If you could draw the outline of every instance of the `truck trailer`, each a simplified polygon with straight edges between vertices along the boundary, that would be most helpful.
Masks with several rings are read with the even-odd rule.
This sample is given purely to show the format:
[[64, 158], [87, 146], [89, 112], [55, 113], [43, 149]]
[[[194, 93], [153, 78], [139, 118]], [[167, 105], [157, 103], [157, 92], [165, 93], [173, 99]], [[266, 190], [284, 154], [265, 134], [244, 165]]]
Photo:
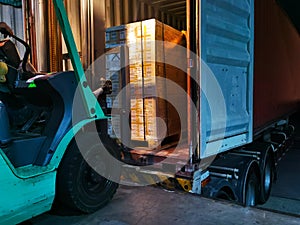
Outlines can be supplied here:
[[[73, 10], [69, 3], [66, 12], [63, 2], [56, 0], [53, 4], [65, 41], [68, 54], [64, 55], [64, 60], [72, 62], [74, 72], [63, 72], [46, 74], [32, 73], [25, 68], [30, 46], [13, 36], [27, 47], [21, 68], [7, 78], [7, 74], [22, 61], [18, 58], [9, 58], [9, 52], [4, 48], [2, 61], [10, 66], [1, 68], [1, 75], [6, 76], [11, 93], [26, 106], [20, 115], [14, 115], [12, 105], [1, 103], [0, 165], [5, 176], [1, 176], [1, 188], [0, 220], [2, 224], [17, 223], [50, 210], [55, 201], [67, 207], [89, 213], [101, 208], [111, 199], [120, 183], [131, 185], [146, 185], [158, 183], [165, 186], [174, 185], [186, 191], [205, 196], [230, 200], [246, 206], [253, 206], [267, 201], [271, 191], [272, 184], [276, 179], [276, 164], [292, 140], [293, 126], [289, 124], [289, 116], [298, 109], [299, 92], [297, 88], [299, 63], [298, 53], [300, 49], [299, 35], [286, 15], [275, 1], [233, 0], [151, 1], [143, 0], [94, 2], [90, 8], [95, 15], [105, 13], [105, 30], [101, 19], [89, 18], [94, 22], [86, 26], [81, 25], [82, 32], [72, 34], [67, 15], [74, 19], [78, 10]], [[132, 59], [128, 55], [132, 46], [126, 43], [105, 51], [105, 36], [111, 28], [153, 19], [176, 29], [185, 36], [185, 43], [163, 43], [159, 41], [141, 44], [139, 49], [157, 44], [164, 50], [164, 59], [159, 62], [173, 66], [170, 71], [176, 68], [186, 74], [185, 88], [177, 84], [172, 74], [167, 74], [172, 78], [161, 80], [155, 76], [157, 83], [152, 94], [144, 95], [152, 86], [145, 86], [145, 77], [141, 76], [142, 99], [164, 97], [173, 107], [170, 111], [179, 114], [181, 131], [179, 136], [162, 137], [154, 146], [144, 137], [145, 141], [132, 140], [132, 133], [121, 132], [132, 125], [132, 87], [126, 76], [131, 73]], [[115, 87], [113, 78], [111, 84], [93, 93], [89, 87], [100, 87], [96, 81], [108, 78], [104, 68], [109, 60], [108, 54], [117, 54], [117, 69], [112, 75], [120, 76], [117, 88], [121, 90], [121, 101], [109, 101]], [[85, 69], [96, 73], [84, 73], [80, 59], [86, 63], [89, 55], [93, 59], [104, 54], [100, 70], [95, 63]], [[56, 59], [49, 57], [46, 61], [42, 54], [36, 53], [30, 56], [39, 69], [46, 62], [53, 63]], [[75, 43], [80, 34], [91, 39], [81, 41], [81, 58]], [[164, 123], [153, 117], [153, 121], [168, 133], [168, 121], [166, 116]], [[12, 129], [20, 119], [24, 122], [26, 115], [30, 118], [18, 129]], [[164, 85], [167, 95], [158, 95], [160, 85]], [[33, 50], [41, 49], [41, 43], [33, 42]], [[185, 100], [178, 101], [178, 95], [183, 89]], [[147, 57], [141, 51], [136, 60]], [[141, 116], [144, 120], [148, 112]], [[58, 53], [53, 49], [52, 56]], [[140, 33], [145, 31], [141, 25]], [[148, 61], [142, 61], [143, 67]], [[28, 116], [28, 107], [32, 113]], [[6, 4], [10, 1], [0, 1]], [[138, 41], [143, 41], [142, 35]], [[133, 8], [129, 7], [131, 1]]]
[[[161, 89], [157, 88], [152, 94], [148, 95], [147, 71], [141, 69], [139, 75], [142, 79], [140, 87], [144, 88], [144, 99], [151, 97], [166, 98], [174, 107], [178, 114], [186, 109], [187, 117], [180, 116], [181, 133], [178, 139], [166, 135], [160, 145], [152, 148], [150, 138], [147, 139], [147, 102], [144, 101], [140, 115], [143, 120], [144, 127], [140, 129], [143, 135], [139, 135], [146, 143], [133, 141], [135, 133], [122, 132], [127, 123], [137, 125], [131, 114], [137, 115], [128, 101], [120, 107], [121, 98], [117, 100], [118, 106], [112, 110], [112, 121], [110, 125], [118, 135], [113, 134], [123, 145], [123, 160], [131, 165], [125, 165], [123, 173], [124, 184], [131, 183], [126, 178], [133, 180], [135, 185], [144, 185], [162, 181], [163, 185], [175, 185], [187, 191], [210, 197], [232, 200], [243, 205], [252, 206], [266, 202], [270, 195], [272, 184], [277, 178], [276, 165], [289, 145], [294, 128], [289, 123], [289, 116], [298, 110], [299, 104], [298, 78], [297, 74], [299, 61], [298, 53], [300, 48], [299, 35], [288, 17], [276, 1], [232, 1], [222, 0], [208, 1], [137, 1], [138, 9], [147, 9], [147, 11], [132, 11], [132, 18], [125, 7], [118, 8], [118, 3], [106, 2], [107, 24], [113, 25], [106, 28], [106, 41], [107, 55], [119, 53], [120, 57], [119, 90], [123, 89], [131, 78], [126, 78], [127, 74], [136, 76], [138, 72], [131, 70], [139, 63], [143, 69], [147, 63], [147, 42], [149, 38], [147, 25], [152, 17], [180, 30], [186, 30], [186, 52], [181, 50], [180, 43], [175, 46], [160, 45], [159, 40], [164, 40], [165, 33], [152, 38], [149, 45], [164, 49], [170, 55], [164, 55], [164, 63], [178, 68], [186, 74], [187, 79], [185, 88], [180, 83], [178, 87], [156, 80], [156, 87], [164, 86], [167, 94], [161, 94]], [[187, 93], [184, 101], [168, 89], [175, 89], [178, 94], [182, 88]], [[137, 52], [136, 45], [142, 47], [138, 63], [132, 59]], [[132, 26], [140, 26], [140, 32], [131, 39]], [[171, 70], [164, 77], [169, 81], [178, 75]], [[133, 95], [128, 91], [122, 91], [123, 99], [132, 99]], [[161, 32], [157, 23], [152, 34]], [[157, 109], [163, 110], [157, 99]], [[165, 121], [168, 135], [168, 117]], [[122, 24], [122, 19], [132, 23]], [[118, 46], [114, 51], [109, 49]], [[130, 89], [135, 90], [131, 83]], [[135, 20], [142, 21], [140, 25]]]

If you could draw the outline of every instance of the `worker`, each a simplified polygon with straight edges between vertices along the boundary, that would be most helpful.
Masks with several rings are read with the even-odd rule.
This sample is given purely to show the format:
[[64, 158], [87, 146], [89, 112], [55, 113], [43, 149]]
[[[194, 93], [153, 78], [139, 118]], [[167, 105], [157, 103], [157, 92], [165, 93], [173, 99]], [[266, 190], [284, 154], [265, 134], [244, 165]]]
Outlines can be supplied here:
[[[9, 115], [10, 124], [13, 126], [17, 126], [21, 125], [29, 118], [32, 113], [30, 109], [25, 105], [23, 104], [22, 100], [15, 96], [12, 91], [13, 89], [14, 82], [18, 76], [18, 72], [21, 68], [21, 60], [18, 52], [15, 45], [7, 36], [9, 35], [13, 35], [12, 29], [4, 22], [0, 22], [0, 39], [0, 100], [5, 106], [7, 111]], [[30, 72], [35, 72], [34, 68], [32, 67], [30, 63], [27, 63], [25, 67], [30, 68]]]
[[[4, 31], [2, 30], [4, 30], [6, 34], [2, 34], [1, 32], [1, 35], [4, 35], [5, 39], [7, 35], [7, 34], [11, 35], [15, 34], [14, 33], [10, 27], [4, 22], [0, 22], [0, 30]], [[2, 37], [0, 36], [1, 37], [0, 40], [1, 42]]]
[[[4, 85], [5, 82], [6, 84], [6, 74], [8, 73], [8, 69], [7, 64], [1, 61], [0, 62], [0, 91], [5, 93], [9, 92], [7, 85]], [[11, 35], [13, 34], [13, 32], [11, 28], [4, 22], [0, 22], [0, 29], [1, 31], [5, 30], [5, 32]], [[1, 33], [0, 31], [0, 48], [5, 45], [6, 41], [5, 40], [7, 35]]]
[[[9, 93], [11, 88], [11, 84], [13, 84], [15, 79], [16, 79], [17, 73], [18, 68], [21, 62], [18, 52], [16, 49], [15, 44], [11, 42], [9, 38], [6, 36], [11, 35], [13, 35], [13, 32], [11, 28], [4, 22], [0, 22], [0, 76], [0, 91], [5, 93]], [[11, 68], [15, 68], [15, 70], [9, 69]]]
[[[15, 60], [20, 58], [18, 51], [16, 50], [15, 49], [14, 43], [9, 41], [11, 39], [7, 38], [8, 34], [10, 36], [14, 35], [14, 33], [12, 29], [4, 22], [0, 22], [0, 31], [3, 31], [1, 32], [0, 33], [0, 48], [4, 46], [5, 45], [7, 45], [5, 49], [6, 49], [6, 52], [9, 52], [9, 57], [7, 58], [14, 59], [12, 63], [11, 61], [10, 65], [17, 69], [20, 69], [22, 64], [21, 65], [21, 60]], [[31, 77], [35, 76], [35, 75], [37, 72], [33, 65], [28, 61], [26, 64], [26, 71], [33, 73]], [[16, 65], [17, 61], [20, 64]]]
[[6, 31], [9, 35], [13, 35], [13, 32], [11, 28], [4, 22], [0, 22], [0, 30], [2, 30], [2, 29]]

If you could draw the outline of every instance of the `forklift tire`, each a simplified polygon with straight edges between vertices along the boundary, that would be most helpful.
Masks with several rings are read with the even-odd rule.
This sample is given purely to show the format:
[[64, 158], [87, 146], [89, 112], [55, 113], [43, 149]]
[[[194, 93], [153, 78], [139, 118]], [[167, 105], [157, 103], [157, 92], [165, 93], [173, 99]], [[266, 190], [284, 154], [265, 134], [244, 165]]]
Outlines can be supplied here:
[[[75, 141], [73, 141], [68, 148], [64, 157], [63, 158], [57, 173], [57, 183], [56, 187], [57, 191], [56, 198], [56, 202], [60, 203], [72, 210], [79, 211], [83, 213], [92, 213], [105, 206], [112, 198], [116, 192], [118, 184], [106, 178], [108, 173], [104, 177], [100, 175], [93, 169], [89, 165], [85, 160], [79, 150]], [[92, 137], [87, 134], [81, 136], [83, 143], [88, 143], [87, 152], [99, 151], [101, 147], [100, 143], [96, 143]], [[97, 159], [97, 164], [107, 172], [112, 170], [116, 171], [116, 166], [110, 165], [105, 160]], [[115, 150], [106, 145], [106, 148], [110, 148], [109, 151], [111, 155], [118, 159], [120, 158], [119, 153]], [[95, 155], [91, 156], [95, 158]]]

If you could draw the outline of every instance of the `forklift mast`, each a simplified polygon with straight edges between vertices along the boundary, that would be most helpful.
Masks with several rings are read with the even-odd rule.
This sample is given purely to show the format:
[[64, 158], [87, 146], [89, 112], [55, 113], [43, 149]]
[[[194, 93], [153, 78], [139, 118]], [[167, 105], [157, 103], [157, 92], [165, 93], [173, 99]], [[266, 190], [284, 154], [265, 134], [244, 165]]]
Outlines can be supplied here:
[[86, 77], [75, 42], [71, 27], [68, 18], [66, 10], [64, 4], [63, 0], [53, 0], [55, 11], [67, 48], [73, 67], [76, 78], [78, 82], [78, 90], [80, 94], [85, 107], [86, 114], [87, 118], [105, 119], [106, 117], [97, 100], [92, 91], [88, 85]]

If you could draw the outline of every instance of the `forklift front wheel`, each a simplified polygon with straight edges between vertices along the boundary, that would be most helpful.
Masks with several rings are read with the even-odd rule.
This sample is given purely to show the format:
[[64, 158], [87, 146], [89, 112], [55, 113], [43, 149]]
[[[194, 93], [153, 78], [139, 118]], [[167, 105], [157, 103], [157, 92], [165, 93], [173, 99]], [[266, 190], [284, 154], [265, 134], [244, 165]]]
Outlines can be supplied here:
[[[91, 155], [87, 157], [97, 160], [97, 166], [101, 167], [101, 170], [105, 171], [105, 177], [102, 176], [95, 171], [86, 161], [79, 150], [75, 141], [70, 145], [64, 157], [58, 170], [57, 179], [57, 198], [59, 202], [71, 209], [78, 210], [84, 213], [93, 213], [107, 204], [112, 198], [118, 188], [118, 184], [106, 178], [110, 171], [116, 171], [116, 167], [112, 168], [106, 160], [101, 158], [100, 151], [108, 151], [96, 142], [92, 135], [87, 134], [82, 136], [80, 141], [88, 148], [86, 152]], [[117, 159], [119, 159], [119, 153], [114, 149], [108, 149], [111, 155]], [[109, 146], [105, 147], [109, 148]]]

